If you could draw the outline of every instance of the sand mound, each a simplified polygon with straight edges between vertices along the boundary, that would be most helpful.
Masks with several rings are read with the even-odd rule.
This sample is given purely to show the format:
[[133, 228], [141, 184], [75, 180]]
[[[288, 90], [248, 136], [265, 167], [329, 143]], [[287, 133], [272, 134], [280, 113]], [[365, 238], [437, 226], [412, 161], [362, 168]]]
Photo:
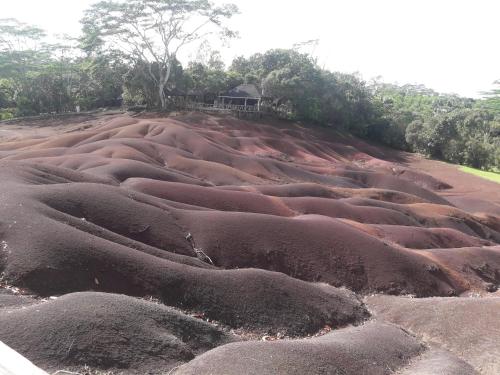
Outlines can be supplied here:
[[[185, 238], [190, 228], [176, 218], [182, 210], [170, 208], [164, 201], [115, 187], [81, 182], [43, 185], [17, 184], [6, 187], [10, 193], [1, 210], [3, 217], [10, 218], [2, 223], [4, 253], [3, 262], [3, 276], [9, 283], [30, 289], [40, 295], [49, 295], [88, 290], [96, 290], [140, 296], [152, 295], [162, 299], [165, 303], [202, 312], [233, 327], [245, 326], [257, 330], [281, 330], [293, 335], [317, 331], [326, 324], [337, 326], [362, 320], [366, 312], [353, 294], [331, 287], [309, 284], [284, 275], [255, 269], [241, 270], [220, 270], [198, 259], [192, 244]], [[23, 176], [31, 172], [31, 167], [25, 166], [18, 169]], [[187, 212], [202, 213], [197, 210]]]
[[442, 375], [474, 375], [478, 374], [471, 365], [455, 356], [448, 351], [437, 348], [432, 348], [419, 357], [411, 361], [410, 365], [409, 365], [397, 374], [404, 375], [433, 375], [437, 374]]
[[491, 375], [500, 373], [500, 298], [445, 298], [413, 299], [397, 297], [380, 296], [366, 297], [366, 302], [377, 318], [381, 320], [386, 320], [400, 325], [427, 342], [437, 344], [455, 354], [474, 366], [479, 373]]
[[76, 293], [61, 297], [54, 301], [38, 303], [29, 307], [0, 311], [0, 336], [3, 342], [30, 359], [38, 366], [46, 370], [54, 370], [87, 366], [104, 369], [125, 369], [130, 373], [135, 372], [143, 374], [154, 369], [155, 373], [167, 372], [172, 368], [193, 358], [198, 354], [234, 340], [232, 336], [201, 320], [190, 317], [165, 306], [132, 298], [127, 296], [99, 293]]
[[255, 214], [241, 214], [205, 211], [185, 214], [182, 222], [189, 225], [197, 244], [213, 259], [216, 264], [228, 268], [257, 267], [285, 273], [299, 279], [314, 281], [323, 281], [337, 286], [346, 285], [353, 290], [362, 291], [378, 290], [394, 293], [413, 293], [419, 295], [448, 295], [453, 282], [440, 275], [435, 275], [427, 271], [435, 266], [429, 259], [416, 252], [400, 248], [395, 248], [336, 219], [310, 215], [293, 218], [285, 218]]
[[[198, 323], [161, 305], [149, 305], [130, 297], [96, 294], [102, 292], [157, 298], [159, 302], [215, 320], [233, 329], [245, 329], [250, 337], [266, 334], [296, 337], [362, 323], [370, 316], [357, 293], [411, 294], [419, 297], [461, 295], [493, 295], [500, 285], [500, 217], [487, 206], [500, 203], [494, 189], [487, 185], [489, 202], [476, 195], [467, 200], [466, 181], [428, 170], [424, 172], [411, 165], [413, 157], [322, 129], [284, 122], [259, 123], [192, 113], [165, 118], [151, 113], [143, 117], [115, 115], [87, 119], [85, 123], [50, 130], [45, 123], [33, 140], [33, 126], [23, 138], [23, 128], [16, 123], [15, 137], [0, 144], [0, 289], [33, 294], [33, 298], [0, 293], [0, 316], [18, 317], [14, 326], [0, 328], [0, 338], [48, 368], [81, 366], [87, 360], [95, 366], [120, 368], [139, 373], [162, 371], [192, 359], [199, 353], [224, 343], [226, 335], [208, 345], [205, 327], [188, 342], [185, 335]], [[349, 328], [312, 340], [232, 344], [205, 355], [218, 368], [229, 355], [242, 361], [229, 361], [228, 374], [255, 368], [256, 373], [269, 373], [295, 362], [299, 372], [382, 373], [395, 370], [421, 374], [433, 366], [443, 373], [470, 373], [470, 368], [439, 347], [426, 350], [419, 342], [394, 326], [372, 323], [362, 328]], [[88, 346], [94, 325], [103, 327], [102, 342], [111, 343], [100, 355]], [[271, 353], [276, 362], [269, 366], [250, 363], [254, 351], [264, 358]], [[66, 352], [64, 332], [76, 332], [74, 338], [78, 350]], [[84, 291], [52, 301], [32, 306], [36, 298]], [[201, 363], [196, 359], [181, 371], [195, 371]], [[47, 343], [36, 335], [35, 324], [43, 328]], [[47, 318], [35, 313], [38, 308], [46, 312]], [[153, 347], [143, 340], [152, 335]], [[31, 329], [22, 330], [23, 319]], [[158, 321], [163, 328], [153, 331]]]
[[[167, 191], [173, 186], [174, 190], [163, 199], [104, 184], [85, 182], [88, 175], [53, 167], [40, 170], [34, 165], [3, 162], [0, 171], [7, 181], [2, 187], [6, 197], [1, 212], [9, 220], [4, 223], [4, 240], [9, 255], [4, 259], [4, 274], [13, 284], [23, 286], [43, 295], [93, 289], [135, 295], [154, 294], [177, 305], [207, 309], [200, 301], [198, 287], [189, 292], [192, 298], [183, 297], [194, 271], [217, 294], [225, 295], [216, 287], [225, 277], [210, 277], [209, 265], [196, 258], [195, 246], [209, 256], [218, 268], [259, 268], [281, 272], [304, 281], [321, 281], [359, 291], [384, 291], [390, 293], [410, 293], [420, 296], [457, 294], [473, 288], [488, 290], [495, 281], [477, 278], [477, 274], [463, 271], [479, 267], [471, 256], [465, 263], [458, 257], [451, 254], [451, 261], [441, 253], [426, 254], [392, 246], [335, 218], [342, 217], [368, 222], [375, 221], [412, 224], [418, 221], [393, 209], [352, 205], [325, 198], [274, 198], [256, 194], [260, 199], [242, 199], [242, 193], [194, 186], [186, 191], [180, 189], [179, 184], [155, 182]], [[205, 199], [213, 208], [220, 202], [231, 205], [231, 199], [223, 200], [231, 195], [234, 203], [240, 202], [238, 209], [266, 207], [277, 215], [206, 209], [200, 200]], [[492, 273], [499, 268], [500, 255], [495, 247], [475, 250], [477, 260], [487, 257]], [[216, 317], [233, 325], [256, 323], [230, 314], [224, 318]], [[329, 317], [323, 317], [310, 326], [290, 328], [308, 331], [318, 328]], [[246, 276], [236, 269], [230, 278], [237, 284], [244, 283]], [[201, 189], [208, 189], [207, 198], [198, 198]], [[177, 291], [169, 296], [163, 291], [166, 287]], [[161, 270], [169, 269], [172, 276], [166, 277]], [[27, 232], [23, 229], [32, 227], [37, 222], [35, 230]], [[323, 216], [308, 214], [316, 211], [323, 212]], [[182, 280], [181, 287], [171, 288]], [[190, 234], [194, 243], [185, 239]], [[202, 272], [195, 268], [208, 269]], [[253, 287], [260, 289], [257, 282]]]
[[373, 187], [381, 189], [398, 191], [419, 197], [429, 202], [433, 203], [446, 205], [450, 203], [443, 198], [429, 190], [425, 189], [414, 183], [405, 179], [403, 179], [387, 174], [372, 171], [343, 169], [340, 168], [335, 172], [344, 177], [347, 177], [357, 182], [362, 186]]
[[[164, 293], [156, 290], [162, 282], [140, 281], [133, 273], [157, 274], [158, 262], [171, 269], [188, 266], [187, 270], [171, 271], [183, 281], [192, 268], [258, 268], [280, 272], [305, 281], [321, 281], [363, 292], [411, 293], [420, 296], [459, 294], [470, 289], [489, 291], [496, 280], [483, 280], [470, 270], [478, 267], [463, 251], [441, 254], [433, 249], [475, 247], [479, 259], [486, 259], [491, 273], [499, 269], [500, 254], [494, 246], [500, 239], [495, 218], [475, 217], [449, 205], [437, 194], [396, 175], [363, 169], [349, 161], [349, 153], [317, 131], [288, 125], [269, 126], [207, 117], [186, 116], [172, 119], [136, 119], [117, 117], [83, 131], [40, 140], [32, 144], [14, 142], [0, 145], [9, 154], [0, 165], [5, 205], [0, 209], [6, 221], [4, 235], [10, 254], [2, 260], [5, 275], [12, 283], [22, 285], [44, 295], [100, 288], [108, 291], [136, 295]], [[210, 257], [215, 267], [197, 259], [197, 250]], [[275, 156], [286, 152], [293, 156], [293, 162], [278, 161]], [[432, 253], [421, 253], [412, 249], [432, 249]]]
[[495, 243], [449, 228], [427, 228], [396, 225], [372, 225], [366, 230], [380, 238], [383, 238], [407, 248], [417, 249], [452, 248], [482, 246], [491, 246]]
[[434, 177], [430, 175], [414, 169], [398, 167], [393, 167], [391, 170], [394, 175], [401, 179], [407, 180], [412, 182], [426, 189], [433, 190], [445, 190], [453, 188], [451, 185]]
[[[361, 327], [342, 329], [318, 338], [294, 341], [239, 343], [225, 345], [203, 354], [173, 373], [177, 375], [207, 373], [224, 375], [239, 374], [334, 374], [392, 374], [408, 365], [412, 359], [419, 360], [418, 356], [426, 352], [426, 348], [414, 338], [395, 326], [378, 323], [369, 323]], [[466, 364], [451, 355], [447, 358], [440, 357], [439, 363], [443, 369], [456, 368], [465, 369], [464, 374], [471, 374], [475, 372]], [[419, 373], [410, 371], [404, 374], [415, 374]], [[430, 360], [425, 356], [424, 361]]]

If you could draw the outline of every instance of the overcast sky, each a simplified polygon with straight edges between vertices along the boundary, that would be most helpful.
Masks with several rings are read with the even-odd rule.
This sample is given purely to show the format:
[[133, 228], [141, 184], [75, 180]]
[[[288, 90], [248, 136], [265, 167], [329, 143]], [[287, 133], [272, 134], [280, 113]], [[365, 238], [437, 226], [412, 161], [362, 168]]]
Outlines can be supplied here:
[[[247, 55], [273, 48], [288, 48], [297, 43], [319, 38], [319, 46], [306, 52], [314, 53], [321, 65], [332, 70], [361, 73], [366, 80], [381, 75], [385, 81], [403, 83], [421, 83], [438, 91], [476, 97], [480, 91], [489, 89], [493, 81], [500, 78], [500, 31], [498, 18], [500, 14], [500, 0], [232, 0], [239, 6], [241, 13], [231, 21], [232, 26], [240, 32], [241, 39], [232, 42], [230, 47], [222, 51], [224, 57], [228, 62], [236, 55]], [[51, 33], [66, 33], [76, 35], [79, 31], [79, 21], [83, 12], [94, 0], [1, 0], [0, 18], [14, 17], [24, 22], [38, 25]]]

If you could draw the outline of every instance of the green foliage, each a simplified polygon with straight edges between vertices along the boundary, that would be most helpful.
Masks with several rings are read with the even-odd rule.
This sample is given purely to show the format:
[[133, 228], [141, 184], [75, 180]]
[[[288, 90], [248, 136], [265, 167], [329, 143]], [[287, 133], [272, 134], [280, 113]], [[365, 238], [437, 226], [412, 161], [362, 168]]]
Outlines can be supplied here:
[[1, 109], [0, 110], [0, 120], [8, 120], [14, 118], [15, 112], [15, 108], [3, 108]]
[[239, 73], [232, 71], [226, 71], [224, 64], [218, 52], [212, 52], [206, 57], [205, 61], [194, 61], [189, 63], [187, 68], [184, 73], [184, 77], [181, 84], [177, 87], [182, 87], [185, 91], [197, 93], [205, 93], [216, 94], [227, 91], [235, 87], [244, 82], [243, 78]]
[[500, 80], [494, 81], [495, 88], [489, 91], [483, 93], [483, 99], [476, 103], [477, 107], [488, 110], [500, 118]]
[[258, 77], [262, 79], [262, 85], [265, 95], [289, 101], [292, 105], [297, 118], [309, 121], [319, 122], [321, 118], [320, 104], [318, 95], [321, 91], [322, 81], [321, 72], [307, 55], [303, 55], [294, 51], [278, 50], [270, 51], [263, 55], [261, 60], [260, 65], [254, 73]]
[[370, 125], [368, 131], [368, 136], [395, 147], [422, 153], [432, 157], [479, 168], [491, 169], [500, 166], [498, 158], [499, 139], [498, 123], [495, 119], [495, 114], [478, 101], [453, 95], [447, 95], [439, 94], [420, 85], [411, 85], [399, 86], [375, 82], [371, 85], [372, 101], [378, 115], [377, 120]]
[[491, 90], [480, 100], [440, 94], [421, 85], [396, 85], [377, 82], [367, 85], [358, 75], [333, 72], [323, 69], [308, 55], [292, 49], [275, 49], [247, 57], [237, 57], [227, 70], [219, 54], [202, 46], [196, 60], [183, 67], [177, 59], [177, 52], [187, 44], [203, 40], [214, 32], [223, 37], [232, 37], [236, 35], [222, 24], [238, 10], [233, 5], [217, 6], [206, 0], [105, 0], [91, 6], [82, 22], [83, 35], [76, 47], [71, 40], [56, 45], [45, 43], [43, 30], [11, 19], [0, 20], [0, 119], [44, 113], [74, 111], [77, 106], [82, 110], [118, 105], [122, 97], [126, 104], [165, 108], [178, 92], [218, 95], [242, 83], [254, 83], [268, 100], [267, 107], [289, 118], [344, 130], [404, 150], [420, 152], [432, 157], [484, 169], [500, 169], [500, 89]]
[[[149, 75], [148, 80], [154, 85], [161, 108], [165, 109], [168, 104], [166, 90], [172, 79], [172, 70], [177, 59], [177, 55], [182, 48], [191, 43], [205, 40], [208, 36], [217, 32], [219, 38], [228, 38], [235, 37], [235, 33], [223, 25], [224, 20], [230, 18], [237, 12], [237, 8], [232, 4], [217, 6], [207, 0], [135, 0], [121, 1], [105, 0], [92, 5], [87, 11], [82, 21], [84, 35], [81, 40], [82, 47], [89, 53], [101, 53], [105, 49], [113, 49], [121, 51], [133, 65], [137, 73]], [[148, 91], [144, 93], [147, 101], [152, 102]]]
[[290, 107], [289, 111], [295, 119], [346, 129], [362, 135], [366, 134], [366, 126], [374, 114], [373, 107], [370, 101], [370, 94], [364, 82], [354, 75], [337, 73], [333, 73], [320, 68], [309, 55], [300, 53], [294, 50], [277, 49], [261, 54], [255, 54], [246, 59], [242, 56], [235, 59], [229, 69], [243, 77], [246, 83], [253, 83], [263, 90], [264, 96], [273, 97], [276, 103]]
[[14, 109], [15, 104], [12, 99], [13, 98], [13, 94], [12, 81], [5, 79], [0, 79], [0, 120], [5, 120], [13, 118], [16, 111], [15, 107]]
[[0, 20], [0, 109], [2, 118], [17, 116], [36, 115], [42, 113], [74, 111], [77, 105], [83, 110], [104, 106], [117, 104], [117, 99], [122, 93], [122, 76], [127, 69], [120, 57], [110, 54], [84, 58], [78, 56], [78, 50], [68, 44], [48, 44], [43, 42], [44, 32], [40, 29], [22, 24], [14, 20]]
[[493, 117], [491, 113], [482, 110], [467, 108], [458, 108], [453, 111], [413, 121], [408, 127], [406, 133], [406, 140], [413, 150], [438, 158], [455, 163], [469, 165], [476, 168], [491, 168], [498, 167], [498, 160], [495, 160], [495, 155], [500, 139], [494, 134]]
[[13, 84], [11, 80], [7, 79], [0, 79], [0, 108], [5, 108], [10, 106], [13, 105], [13, 100], [14, 93]]
[[102, 107], [115, 106], [119, 103], [119, 98], [122, 94], [125, 74], [128, 72], [128, 68], [122, 60], [120, 55], [112, 54], [95, 56], [77, 60], [75, 66], [78, 77], [78, 88], [75, 94], [75, 103], [85, 110]]

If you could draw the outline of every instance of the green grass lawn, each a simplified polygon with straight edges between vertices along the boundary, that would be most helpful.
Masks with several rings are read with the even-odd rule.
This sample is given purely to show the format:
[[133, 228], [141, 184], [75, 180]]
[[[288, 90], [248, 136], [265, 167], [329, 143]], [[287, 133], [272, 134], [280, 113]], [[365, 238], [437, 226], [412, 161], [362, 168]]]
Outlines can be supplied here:
[[500, 183], [500, 173], [490, 172], [485, 171], [464, 166], [460, 166], [459, 170], [481, 177], [495, 182]]

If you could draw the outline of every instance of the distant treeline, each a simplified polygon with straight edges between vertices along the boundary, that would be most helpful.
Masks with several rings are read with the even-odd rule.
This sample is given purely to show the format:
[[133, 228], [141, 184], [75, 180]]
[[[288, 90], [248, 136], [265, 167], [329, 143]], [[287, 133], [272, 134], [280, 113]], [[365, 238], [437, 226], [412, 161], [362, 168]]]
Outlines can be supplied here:
[[[452, 162], [490, 170], [500, 170], [500, 90], [490, 92], [484, 99], [476, 100], [452, 95], [440, 94], [421, 85], [408, 85], [400, 86], [378, 82], [365, 82], [358, 75], [332, 72], [320, 67], [312, 57], [294, 50], [275, 49], [262, 54], [236, 58], [229, 67], [225, 66], [217, 52], [210, 52], [183, 67], [176, 59], [170, 63], [168, 81], [165, 86], [165, 92], [217, 93], [226, 91], [242, 83], [253, 83], [277, 104], [288, 106], [291, 119], [331, 127], [342, 130], [404, 150], [420, 152], [429, 156]], [[0, 24], [0, 119], [49, 113], [74, 111], [78, 106], [82, 111], [120, 105], [145, 105], [151, 109], [164, 107], [165, 98], [161, 98], [155, 77], [160, 68], [157, 62], [132, 58], [121, 51], [110, 49], [90, 49], [80, 42], [71, 41], [65, 44], [44, 44], [44, 32], [37, 28], [21, 24], [11, 19]]]

